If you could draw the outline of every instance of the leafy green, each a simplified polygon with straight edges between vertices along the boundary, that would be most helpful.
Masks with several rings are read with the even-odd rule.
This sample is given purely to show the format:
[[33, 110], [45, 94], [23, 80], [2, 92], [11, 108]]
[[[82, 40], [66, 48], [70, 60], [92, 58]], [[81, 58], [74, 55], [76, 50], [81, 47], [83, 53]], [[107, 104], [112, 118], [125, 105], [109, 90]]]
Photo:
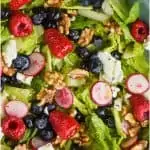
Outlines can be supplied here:
[[78, 100], [76, 96], [74, 96], [74, 107], [76, 107], [82, 114], [87, 115], [88, 115], [88, 111], [85, 105], [84, 106], [84, 102], [83, 104], [79, 99]]
[[19, 140], [19, 143], [27, 143], [36, 135], [37, 131], [37, 129], [26, 129], [26, 131], [22, 139]]
[[88, 6], [85, 7], [80, 5], [79, 1], [77, 0], [64, 0], [61, 5], [60, 7], [64, 9], [71, 9], [69, 10], [74, 9], [92, 9], [92, 7], [86, 7]]
[[36, 7], [43, 6], [45, 1], [43, 0], [32, 0], [32, 2], [25, 6], [27, 7], [24, 8], [30, 9]]
[[118, 134], [119, 135], [125, 138], [126, 136], [123, 131], [122, 128], [121, 121], [121, 117], [119, 113], [119, 111], [118, 111], [114, 108], [113, 107], [112, 112], [114, 117], [116, 129]]
[[62, 69], [64, 62], [64, 60], [63, 59], [59, 59], [54, 56], [52, 56], [52, 70], [56, 70], [60, 71]]
[[126, 20], [126, 19], [128, 16], [129, 10], [129, 6], [127, 2], [127, 0], [108, 0], [113, 9], [116, 13], [122, 20]]
[[10, 39], [11, 37], [11, 35], [8, 29], [8, 28], [3, 25], [2, 25], [0, 29], [1, 36], [0, 40], [0, 44], [1, 44]]
[[144, 51], [144, 47], [143, 44], [137, 43], [138, 42], [133, 42], [129, 44], [128, 44], [123, 54], [123, 58], [126, 59], [134, 57], [143, 55]]
[[28, 102], [33, 99], [35, 92], [34, 90], [30, 88], [26, 89], [24, 88], [20, 88], [9, 86], [5, 86], [4, 91], [9, 95], [7, 96], [11, 99], [15, 99], [16, 101], [16, 99], [22, 101], [26, 103], [30, 103]]
[[139, 133], [139, 139], [141, 140], [145, 140], [149, 141], [149, 136], [150, 130], [149, 132], [149, 127], [144, 127], [146, 128], [142, 128]]
[[[90, 95], [90, 88], [88, 86], [84, 86], [79, 88], [78, 89], [75, 93], [75, 95], [80, 102], [81, 103], [83, 104], [85, 108], [88, 112], [89, 113], [90, 113], [95, 109], [97, 108], [97, 105], [91, 100]], [[76, 105], [76, 106], [79, 110], [82, 109], [78, 107], [81, 107]]]
[[129, 42], [134, 41], [134, 40], [131, 34], [128, 26], [120, 19], [116, 13], [114, 13], [113, 18], [120, 26], [124, 34], [125, 40], [127, 40]]
[[71, 28], [80, 29], [82, 29], [86, 27], [92, 27], [96, 25], [97, 23], [98, 25], [98, 21], [88, 19], [88, 18], [81, 16], [77, 16], [75, 22], [74, 20], [71, 24]]
[[10, 0], [1, 0], [0, 2], [1, 6], [2, 4], [6, 4], [9, 3]]
[[87, 10], [79, 9], [78, 11], [79, 15], [86, 17], [90, 19], [98, 21], [103, 22], [107, 21], [110, 17], [110, 16], [102, 12], [98, 12], [91, 10]]
[[42, 52], [44, 55], [46, 59], [46, 63], [47, 61], [46, 66], [46, 71], [52, 71], [52, 56], [49, 49], [47, 45], [42, 48]]
[[74, 68], [78, 68], [78, 66], [79, 66], [81, 61], [77, 54], [73, 52], [69, 54], [64, 58], [63, 68], [62, 69], [62, 73], [66, 74], [72, 70]]
[[11, 150], [11, 146], [10, 148], [9, 146], [5, 144], [6, 145], [2, 144], [0, 146], [2, 150]]
[[43, 33], [44, 32], [42, 26], [35, 26], [33, 31], [32, 34], [26, 37], [20, 38], [16, 38], [17, 48], [19, 52], [19, 53], [28, 55], [32, 53], [32, 52], [38, 45], [41, 41]]
[[138, 17], [139, 19], [140, 13], [140, 4], [137, 0], [132, 6], [130, 10], [128, 18], [125, 20], [125, 23], [128, 24], [134, 22]]
[[42, 87], [46, 87], [47, 85], [44, 81], [42, 77], [41, 76], [38, 76], [34, 77], [31, 83], [31, 87], [37, 92], [39, 92]]
[[98, 116], [94, 113], [91, 114], [86, 117], [86, 127], [87, 125], [89, 135], [93, 138], [94, 142], [96, 142], [99, 146], [101, 149], [108, 150], [119, 150], [120, 148], [119, 149], [119, 144], [117, 144], [116, 140], [110, 133], [109, 129]]

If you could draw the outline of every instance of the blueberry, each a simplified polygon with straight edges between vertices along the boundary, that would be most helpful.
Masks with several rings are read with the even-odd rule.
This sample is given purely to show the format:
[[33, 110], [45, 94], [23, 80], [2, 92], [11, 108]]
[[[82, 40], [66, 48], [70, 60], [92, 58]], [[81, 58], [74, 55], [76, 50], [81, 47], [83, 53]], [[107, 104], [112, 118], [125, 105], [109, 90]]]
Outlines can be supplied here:
[[47, 106], [48, 112], [50, 112], [56, 109], [56, 105], [54, 104], [50, 104], [48, 105]]
[[18, 80], [17, 81], [16, 74], [13, 74], [15, 75], [11, 76], [9, 81], [7, 82], [10, 83], [12, 85], [18, 85], [22, 83]]
[[35, 120], [34, 124], [37, 129], [41, 130], [46, 128], [48, 123], [48, 118], [46, 117], [42, 117], [44, 116], [40, 117], [42, 116], [39, 117], [38, 116]]
[[46, 9], [43, 7], [34, 7], [32, 10], [33, 13], [36, 14], [42, 13], [46, 13]]
[[82, 6], [89, 6], [91, 4], [91, 0], [81, 0], [80, 2]]
[[6, 83], [10, 83], [11, 77], [4, 75], [2, 75], [1, 80], [1, 82]]
[[122, 54], [120, 53], [116, 50], [117, 51], [113, 51], [111, 54], [115, 59], [120, 60], [121, 60], [121, 58]]
[[97, 56], [97, 54], [93, 54], [90, 58], [87, 64], [88, 66], [88, 70], [93, 73], [98, 74], [102, 71], [103, 67], [103, 64], [102, 63]]
[[55, 134], [54, 134], [53, 130], [44, 130], [46, 129], [40, 131], [40, 136], [44, 141], [48, 141], [52, 139], [53, 138]]
[[42, 24], [45, 29], [50, 28], [57, 28], [58, 26], [58, 22], [57, 22], [50, 20], [49, 21], [46, 17], [46, 19], [44, 19]]
[[45, 18], [45, 13], [40, 13], [36, 14], [32, 16], [32, 20], [33, 24], [38, 25], [42, 24], [42, 23]]
[[27, 127], [28, 128], [33, 128], [34, 126], [34, 119], [35, 119], [33, 115], [29, 115], [25, 116], [23, 120], [24, 120], [25, 124]]
[[99, 107], [98, 109], [97, 107], [96, 113], [100, 118], [105, 119], [109, 117], [110, 115], [111, 117], [111, 112], [109, 111], [107, 107]]
[[8, 19], [10, 15], [10, 11], [7, 9], [1, 9], [1, 11], [0, 16], [1, 20]]
[[85, 59], [89, 58], [90, 54], [90, 53], [86, 47], [77, 47], [76, 50], [76, 52], [78, 55], [79, 56], [83, 59]]
[[60, 19], [61, 15], [61, 13], [59, 9], [53, 8], [48, 8], [47, 11], [47, 19], [50, 20], [55, 20], [56, 21]]
[[35, 104], [32, 104], [31, 108], [31, 112], [36, 115], [40, 115], [43, 111], [43, 106], [39, 106]]
[[92, 6], [95, 8], [101, 8], [101, 6], [104, 0], [91, 0]]
[[95, 36], [93, 40], [93, 44], [98, 48], [99, 48], [103, 45], [102, 44], [103, 41], [101, 37]]
[[115, 128], [115, 122], [113, 117], [109, 117], [105, 119], [104, 122], [109, 128]]
[[85, 119], [84, 115], [80, 112], [78, 111], [75, 117], [75, 119], [79, 122], [84, 122], [85, 120]]
[[79, 30], [71, 29], [68, 36], [71, 40], [77, 42], [80, 37], [80, 31]]
[[22, 55], [18, 55], [16, 59], [14, 59], [12, 63], [13, 67], [20, 71], [22, 71], [28, 68], [30, 64], [30, 60], [28, 56]]

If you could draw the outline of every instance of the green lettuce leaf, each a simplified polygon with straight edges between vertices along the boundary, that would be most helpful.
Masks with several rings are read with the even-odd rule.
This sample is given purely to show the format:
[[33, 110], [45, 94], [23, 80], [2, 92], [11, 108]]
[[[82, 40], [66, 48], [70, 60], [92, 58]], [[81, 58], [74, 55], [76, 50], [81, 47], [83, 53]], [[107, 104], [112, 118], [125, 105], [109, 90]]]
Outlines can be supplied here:
[[129, 16], [128, 17], [125, 21], [126, 24], [132, 23], [132, 22], [136, 21], [137, 17], [138, 19], [140, 15], [140, 4], [137, 0], [132, 6], [129, 12]]
[[89, 112], [89, 113], [93, 111], [92, 110], [96, 109], [97, 107], [97, 105], [91, 100], [90, 95], [90, 88], [87, 86], [86, 86], [79, 88], [76, 92], [76, 94], [75, 94], [78, 99], [83, 103], [84, 103], [85, 106]]
[[122, 20], [126, 20], [127, 16], [128, 18], [129, 10], [129, 6], [127, 0], [108, 0], [113, 9], [116, 13]]
[[88, 19], [88, 18], [81, 16], [77, 16], [75, 22], [74, 20], [71, 24], [71, 28], [76, 29], [82, 29], [86, 27], [94, 27], [97, 23], [98, 25], [98, 21]]
[[10, 0], [1, 0], [0, 3], [1, 5], [6, 4], [10, 2]]
[[11, 35], [7, 27], [4, 27], [7, 25], [4, 26], [3, 24], [0, 29], [1, 36], [0, 41], [1, 44], [5, 42], [11, 38]]
[[36, 7], [43, 6], [45, 1], [46, 0], [32, 0], [32, 2], [25, 6], [27, 7], [24, 8], [30, 9]]
[[89, 135], [91, 136], [95, 143], [96, 142], [98, 144], [101, 149], [106, 150], [120, 150], [119, 145], [120, 144], [117, 144], [116, 140], [110, 133], [109, 129], [98, 116], [94, 113], [91, 114], [86, 117], [86, 127], [87, 125]]
[[80, 5], [79, 0], [63, 0], [62, 5], [61, 3], [61, 8], [66, 9], [91, 9], [93, 8], [89, 6], [88, 8], [87, 6], [85, 7]]
[[32, 53], [35, 48], [37, 48], [38, 44], [41, 42], [43, 33], [44, 31], [42, 27], [43, 26], [34, 26], [34, 30], [33, 30], [32, 34], [26, 37], [20, 38], [16, 38], [17, 46], [17, 50], [18, 48], [19, 53], [28, 55]]

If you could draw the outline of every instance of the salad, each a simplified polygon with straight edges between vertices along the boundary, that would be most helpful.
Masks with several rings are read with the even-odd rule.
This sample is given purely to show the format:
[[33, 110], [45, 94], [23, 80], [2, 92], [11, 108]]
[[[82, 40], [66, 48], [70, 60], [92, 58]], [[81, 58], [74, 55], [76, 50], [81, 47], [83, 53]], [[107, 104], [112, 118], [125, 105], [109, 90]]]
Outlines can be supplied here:
[[148, 60], [145, 54], [145, 48], [149, 48], [148, 26], [144, 21], [140, 19], [140, 1], [135, 1], [130, 6], [127, 0], [1, 0], [1, 37], [0, 41], [1, 45], [0, 68], [1, 86], [1, 126], [0, 131], [1, 145], [1, 149], [6, 150], [122, 150], [148, 150], [149, 113], [149, 70]]

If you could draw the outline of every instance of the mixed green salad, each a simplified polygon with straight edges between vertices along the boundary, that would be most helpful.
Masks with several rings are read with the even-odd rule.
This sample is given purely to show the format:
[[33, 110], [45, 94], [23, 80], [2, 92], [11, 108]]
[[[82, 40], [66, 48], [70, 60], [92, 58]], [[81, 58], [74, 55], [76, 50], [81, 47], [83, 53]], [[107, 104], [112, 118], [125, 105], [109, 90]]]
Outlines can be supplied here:
[[148, 25], [140, 19], [140, 2], [137, 0], [131, 5], [125, 0], [1, 0], [1, 37], [0, 41], [1, 45], [0, 67], [1, 87], [1, 129], [0, 134], [2, 150], [105, 150], [146, 150], [149, 146], [149, 111], [150, 107], [149, 102], [149, 67], [148, 60], [145, 54], [145, 44], [148, 48], [149, 32]]

